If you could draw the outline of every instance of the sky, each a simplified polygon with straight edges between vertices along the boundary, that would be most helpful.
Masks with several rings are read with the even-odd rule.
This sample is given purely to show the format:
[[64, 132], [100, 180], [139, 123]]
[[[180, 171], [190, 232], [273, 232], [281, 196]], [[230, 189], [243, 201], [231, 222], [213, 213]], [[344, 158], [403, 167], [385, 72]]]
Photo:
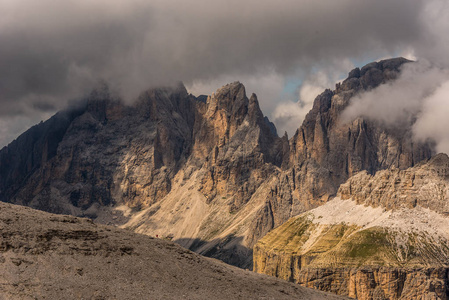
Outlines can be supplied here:
[[[101, 81], [105, 81], [127, 101], [131, 101], [146, 89], [182, 81], [190, 92], [196, 95], [212, 93], [224, 84], [238, 80], [246, 86], [247, 93], [256, 93], [263, 111], [276, 125], [280, 134], [286, 131], [291, 135], [301, 122], [317, 95], [326, 88], [334, 88], [336, 82], [341, 81], [351, 69], [371, 61], [394, 56], [404, 56], [426, 62], [426, 70], [446, 69], [449, 64], [447, 53], [449, 46], [449, 4], [447, 0], [285, 0], [281, 1], [251, 0], [206, 1], [202, 0], [179, 1], [155, 0], [0, 0], [0, 147], [7, 144], [32, 125], [46, 119], [72, 101], [86, 94]], [[441, 100], [432, 100], [425, 94], [427, 100], [419, 102], [414, 111], [421, 114], [431, 114], [433, 104], [441, 104]], [[424, 116], [416, 131], [416, 139], [426, 139], [430, 124]], [[444, 80], [433, 89], [443, 100], [448, 89]], [[363, 110], [350, 108], [363, 115]]]

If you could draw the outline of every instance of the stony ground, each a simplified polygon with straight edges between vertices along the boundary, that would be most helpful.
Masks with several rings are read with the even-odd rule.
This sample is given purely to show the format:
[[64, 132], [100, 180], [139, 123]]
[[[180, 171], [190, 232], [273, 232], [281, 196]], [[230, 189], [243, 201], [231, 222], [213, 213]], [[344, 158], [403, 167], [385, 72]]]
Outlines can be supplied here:
[[236, 268], [213, 259], [205, 258], [168, 241], [137, 234], [122, 229], [94, 224], [89, 220], [66, 216], [49, 214], [24, 207], [0, 203], [0, 299], [339, 299], [339, 297], [319, 292], [267, 276]]

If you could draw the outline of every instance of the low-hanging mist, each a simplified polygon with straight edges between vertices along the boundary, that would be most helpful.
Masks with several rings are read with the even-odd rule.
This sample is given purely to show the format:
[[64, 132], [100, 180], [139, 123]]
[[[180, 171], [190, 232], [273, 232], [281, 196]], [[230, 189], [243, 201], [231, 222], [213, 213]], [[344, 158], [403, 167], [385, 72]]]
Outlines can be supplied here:
[[353, 98], [350, 105], [346, 108], [341, 117], [342, 121], [347, 122], [359, 117], [376, 121], [388, 127], [399, 128], [410, 127], [415, 140], [420, 142], [431, 141], [435, 143], [437, 152], [449, 153], [449, 135], [447, 131], [449, 124], [449, 90], [449, 69], [432, 64], [427, 61], [404, 64], [398, 79], [367, 92], [361, 94]]

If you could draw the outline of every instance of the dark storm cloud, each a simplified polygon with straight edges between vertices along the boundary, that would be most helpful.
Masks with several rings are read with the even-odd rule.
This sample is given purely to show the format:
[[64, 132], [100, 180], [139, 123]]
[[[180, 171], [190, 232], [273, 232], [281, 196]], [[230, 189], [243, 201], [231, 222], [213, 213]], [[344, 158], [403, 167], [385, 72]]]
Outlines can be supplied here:
[[6, 19], [0, 27], [0, 56], [2, 101], [9, 101], [31, 93], [57, 95], [73, 88], [74, 80], [89, 80], [101, 78], [132, 86], [133, 81], [140, 88], [173, 80], [181, 79], [188, 82], [197, 78], [206, 78], [238, 70], [252, 74], [268, 64], [281, 73], [291, 71], [299, 63], [310, 66], [318, 62], [338, 57], [359, 56], [371, 50], [393, 49], [402, 43], [407, 44], [420, 29], [417, 23], [422, 1], [287, 1], [274, 3], [270, 1], [229, 1], [217, 3], [196, 0], [176, 3], [152, 1], [56, 1], [48, 0], [36, 1], [5, 1], [2, 16]]
[[305, 75], [312, 68], [318, 68], [347, 58], [359, 60], [391, 54], [414, 45], [426, 32], [422, 18], [426, 2], [418, 0], [372, 1], [349, 0], [251, 1], [164, 1], [70, 0], [66, 1], [46, 0], [0, 0], [0, 117], [36, 113], [51, 108], [58, 109], [64, 106], [67, 100], [90, 90], [98, 80], [105, 80], [129, 99], [148, 87], [181, 80], [190, 85], [196, 81], [236, 75], [241, 76], [263, 77], [268, 69], [280, 76], [293, 75], [300, 67]]

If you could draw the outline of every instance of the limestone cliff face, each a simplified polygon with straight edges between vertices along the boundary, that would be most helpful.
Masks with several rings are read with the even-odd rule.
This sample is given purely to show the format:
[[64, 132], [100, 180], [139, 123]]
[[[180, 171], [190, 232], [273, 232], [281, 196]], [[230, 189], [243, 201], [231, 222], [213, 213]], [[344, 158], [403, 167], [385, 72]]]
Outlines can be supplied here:
[[401, 132], [391, 131], [373, 123], [358, 119], [348, 124], [341, 123], [339, 117], [353, 95], [373, 88], [397, 77], [404, 59], [390, 59], [351, 71], [348, 78], [333, 91], [327, 90], [316, 98], [313, 107], [292, 139], [278, 137], [272, 125], [261, 112], [256, 95], [247, 96], [244, 86], [238, 82], [228, 84], [209, 96], [193, 97], [182, 85], [149, 90], [143, 93], [133, 105], [126, 105], [114, 98], [106, 88], [95, 90], [80, 108], [58, 114], [50, 120], [34, 127], [0, 151], [0, 200], [25, 205], [55, 213], [66, 213], [94, 218], [97, 222], [121, 225], [142, 233], [167, 237], [201, 253], [220, 258], [232, 264], [252, 268], [252, 246], [271, 229], [280, 225], [293, 216], [323, 204], [336, 194], [339, 186], [358, 171], [366, 170], [368, 175], [393, 166], [403, 170], [432, 155], [430, 145], [412, 144], [408, 128]]
[[50, 160], [57, 155], [57, 149], [72, 121], [82, 114], [83, 110], [79, 108], [75, 108], [70, 110], [64, 111], [58, 113], [47, 121], [34, 126], [6, 147], [0, 150], [0, 201], [7, 201], [22, 187], [24, 182], [30, 174], [41, 168]]
[[210, 97], [206, 103], [205, 113], [202, 117], [199, 129], [195, 134], [195, 158], [203, 158], [203, 169], [205, 174], [202, 180], [200, 189], [209, 201], [215, 198], [217, 194], [228, 194], [233, 195], [233, 201], [230, 205], [230, 211], [235, 212], [248, 202], [257, 189], [276, 169], [282, 163], [282, 156], [278, 155], [282, 152], [282, 141], [272, 133], [261, 112], [257, 98], [254, 94], [248, 100], [243, 84], [235, 83], [225, 86]]
[[[294, 181], [299, 188], [299, 194], [304, 195], [309, 198], [311, 203], [326, 199], [335, 194], [340, 184], [344, 182], [350, 177], [362, 170], [366, 170], [369, 174], [373, 174], [377, 171], [394, 166], [400, 169], [404, 169], [413, 166], [424, 159], [430, 158], [432, 154], [429, 146], [413, 143], [410, 134], [409, 128], [397, 129], [389, 129], [375, 123], [359, 118], [350, 123], [340, 119], [340, 114], [347, 106], [351, 98], [359, 92], [375, 88], [379, 85], [397, 77], [399, 73], [399, 68], [408, 61], [404, 59], [395, 59], [369, 64], [360, 70], [356, 69], [350, 72], [349, 77], [333, 91], [328, 90], [318, 96], [311, 111], [307, 115], [303, 123], [290, 142], [290, 164], [296, 169]], [[301, 174], [320, 173], [314, 186], [306, 183], [307, 177]]]
[[259, 241], [254, 248], [254, 271], [280, 277], [303, 285], [360, 299], [448, 299], [449, 243], [447, 208], [449, 201], [449, 157], [444, 154], [439, 154], [427, 162], [423, 162], [414, 167], [404, 170], [393, 168], [370, 175], [363, 171], [350, 178], [339, 190], [338, 197], [317, 208], [293, 218], [281, 226], [272, 231]]
[[426, 163], [423, 162], [416, 167], [404, 170], [397, 169], [383, 170], [378, 172], [374, 175], [370, 175], [365, 172], [361, 172], [352, 177], [344, 184], [340, 186], [339, 193], [342, 199], [354, 199], [357, 203], [369, 205], [373, 207], [381, 206], [387, 209], [393, 209], [403, 207], [410, 208], [414, 208], [418, 206], [432, 210], [445, 215], [449, 215], [449, 187], [447, 183], [449, 176], [449, 160], [446, 154], [438, 154], [431, 159]]

